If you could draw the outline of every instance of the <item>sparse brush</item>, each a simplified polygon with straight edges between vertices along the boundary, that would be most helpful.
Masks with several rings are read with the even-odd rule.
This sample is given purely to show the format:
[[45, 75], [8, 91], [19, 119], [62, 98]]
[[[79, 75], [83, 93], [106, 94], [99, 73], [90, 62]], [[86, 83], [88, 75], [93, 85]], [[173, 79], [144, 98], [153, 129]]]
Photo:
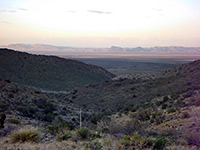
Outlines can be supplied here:
[[90, 135], [90, 131], [86, 128], [82, 128], [78, 130], [77, 131], [77, 136], [82, 139], [88, 139]]
[[15, 143], [19, 142], [20, 143], [29, 142], [34, 143], [38, 143], [40, 140], [40, 136], [36, 129], [35, 128], [31, 128], [29, 129], [21, 129], [12, 133], [11, 138], [11, 142]]
[[72, 137], [72, 135], [70, 131], [66, 131], [63, 133], [61, 133], [57, 135], [57, 140], [60, 141], [67, 140]]

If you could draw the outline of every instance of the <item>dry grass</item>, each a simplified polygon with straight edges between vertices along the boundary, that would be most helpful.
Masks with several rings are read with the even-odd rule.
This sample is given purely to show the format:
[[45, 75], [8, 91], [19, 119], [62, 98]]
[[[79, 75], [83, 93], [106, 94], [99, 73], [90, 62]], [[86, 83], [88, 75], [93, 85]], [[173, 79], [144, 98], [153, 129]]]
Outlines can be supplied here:
[[25, 129], [21, 129], [12, 133], [10, 139], [11, 137], [11, 142], [14, 143], [18, 143], [16, 142], [23, 143], [27, 142], [34, 143], [38, 143], [40, 140], [40, 136], [38, 132], [37, 133], [37, 129], [33, 128], [29, 128], [29, 129], [27, 128], [23, 128]]

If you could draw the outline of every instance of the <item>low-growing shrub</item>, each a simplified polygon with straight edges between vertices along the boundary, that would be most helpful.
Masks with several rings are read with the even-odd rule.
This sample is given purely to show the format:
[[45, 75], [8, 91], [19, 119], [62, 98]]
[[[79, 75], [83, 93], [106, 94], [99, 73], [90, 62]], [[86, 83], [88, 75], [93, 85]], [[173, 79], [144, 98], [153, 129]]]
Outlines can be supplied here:
[[122, 139], [120, 141], [120, 149], [137, 149], [141, 150], [145, 148], [149, 148], [153, 146], [153, 142], [152, 140], [147, 138], [140, 135], [136, 132], [133, 136], [126, 136]]
[[128, 121], [124, 124], [112, 124], [112, 126], [111, 126], [109, 131], [111, 135], [112, 134], [114, 135], [121, 134], [130, 135], [137, 131], [140, 133], [144, 132], [144, 130], [141, 125], [139, 121], [135, 119]]
[[19, 142], [20, 143], [29, 142], [34, 143], [38, 143], [40, 140], [40, 136], [38, 132], [37, 133], [36, 129], [32, 128], [30, 129], [22, 129], [18, 131], [15, 131], [15, 132], [11, 134], [11, 142], [15, 143]]
[[168, 105], [166, 104], [162, 104], [161, 110], [162, 109], [166, 109]]
[[163, 103], [167, 102], [169, 100], [168, 96], [164, 96], [166, 97], [163, 97]]
[[194, 145], [200, 147], [200, 136], [198, 132], [191, 132], [193, 133], [189, 133], [185, 136], [186, 138], [187, 143], [188, 141], [188, 145]]
[[190, 117], [188, 112], [182, 112], [180, 116], [181, 119], [189, 118]]
[[4, 112], [8, 109], [8, 105], [4, 103], [0, 102], [0, 112]]
[[152, 114], [150, 121], [152, 123], [154, 123], [158, 125], [158, 124], [163, 123], [164, 119], [165, 121], [165, 116], [160, 113], [156, 113]]
[[4, 124], [6, 117], [6, 115], [4, 113], [0, 115], [0, 129], [4, 128]]
[[54, 118], [55, 117], [53, 113], [50, 113], [46, 114], [43, 118], [43, 120], [48, 122], [52, 122]]
[[56, 120], [54, 124], [47, 127], [47, 128], [50, 133], [51, 134], [56, 135], [54, 134], [63, 133], [67, 130], [73, 130], [74, 128], [74, 126], [70, 124], [63, 121]]
[[90, 135], [90, 131], [86, 128], [82, 128], [78, 130], [77, 129], [77, 133], [76, 131], [78, 137], [82, 139], [88, 139]]
[[90, 120], [92, 122], [90, 123], [97, 124], [97, 122], [101, 120], [102, 119], [102, 115], [100, 114], [93, 114], [93, 115]]
[[153, 149], [158, 150], [162, 150], [165, 146], [167, 142], [168, 141], [164, 138], [157, 138], [154, 144], [154, 145]]
[[172, 113], [177, 111], [173, 108], [171, 108], [167, 110], [168, 113]]
[[99, 141], [95, 140], [96, 141], [92, 141], [90, 142], [85, 144], [86, 149], [95, 150], [101, 150], [103, 147]]
[[66, 131], [63, 133], [58, 134], [57, 139], [60, 141], [67, 140], [72, 137], [72, 135], [70, 131]]

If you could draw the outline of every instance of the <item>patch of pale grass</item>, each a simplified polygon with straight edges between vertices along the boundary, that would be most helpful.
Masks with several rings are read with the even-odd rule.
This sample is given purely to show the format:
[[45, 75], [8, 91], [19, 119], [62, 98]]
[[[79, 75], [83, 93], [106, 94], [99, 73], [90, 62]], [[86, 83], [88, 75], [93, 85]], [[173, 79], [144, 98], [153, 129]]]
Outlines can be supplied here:
[[28, 142], [31, 143], [38, 143], [40, 140], [40, 135], [37, 130], [36, 128], [30, 127], [25, 127], [27, 128], [23, 128], [13, 132], [10, 137], [11, 142], [14, 143], [19, 143], [17, 142], [22, 143]]

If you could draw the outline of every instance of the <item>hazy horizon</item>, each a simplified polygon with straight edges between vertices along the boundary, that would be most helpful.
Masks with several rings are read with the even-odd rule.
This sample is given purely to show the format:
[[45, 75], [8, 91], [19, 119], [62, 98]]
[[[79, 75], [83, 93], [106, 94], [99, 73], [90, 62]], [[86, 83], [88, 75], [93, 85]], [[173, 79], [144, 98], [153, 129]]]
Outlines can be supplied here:
[[135, 1], [131, 0], [121, 1], [123, 0], [113, 1], [81, 0], [68, 1], [62, 0], [58, 1], [52, 0], [45, 0], [41, 1], [37, 0], [2, 0], [0, 3], [0, 31], [3, 36], [0, 37], [0, 45], [4, 45], [16, 43], [24, 43], [28, 44], [41, 43], [53, 45], [58, 45], [74, 47], [82, 47], [101, 48], [114, 46], [127, 47], [136, 47], [140, 46], [144, 47], [167, 46], [200, 47], [200, 20], [197, 18], [200, 18], [200, 1], [196, 0], [187, 1], [185, 0], [147, 0]]

